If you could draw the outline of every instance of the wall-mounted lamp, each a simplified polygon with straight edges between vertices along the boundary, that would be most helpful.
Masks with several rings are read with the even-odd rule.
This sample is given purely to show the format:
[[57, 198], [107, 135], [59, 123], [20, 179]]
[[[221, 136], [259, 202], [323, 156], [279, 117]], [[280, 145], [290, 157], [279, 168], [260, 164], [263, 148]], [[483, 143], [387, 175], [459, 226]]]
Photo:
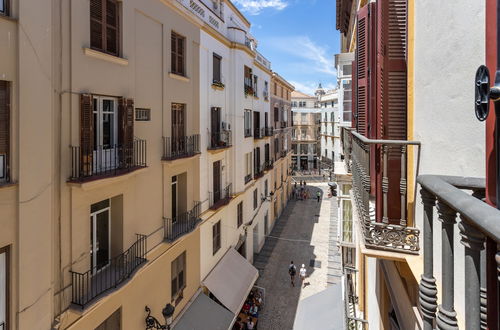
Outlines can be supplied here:
[[145, 319], [146, 325], [146, 330], [151, 329], [156, 329], [161, 330], [163, 329], [170, 330], [171, 325], [173, 321], [173, 315], [175, 311], [175, 307], [169, 303], [163, 308], [162, 312], [163, 318], [164, 316], [165, 323], [163, 326], [155, 317], [151, 316], [151, 311], [149, 307], [147, 306], [146, 305], [145, 310], [148, 314]]

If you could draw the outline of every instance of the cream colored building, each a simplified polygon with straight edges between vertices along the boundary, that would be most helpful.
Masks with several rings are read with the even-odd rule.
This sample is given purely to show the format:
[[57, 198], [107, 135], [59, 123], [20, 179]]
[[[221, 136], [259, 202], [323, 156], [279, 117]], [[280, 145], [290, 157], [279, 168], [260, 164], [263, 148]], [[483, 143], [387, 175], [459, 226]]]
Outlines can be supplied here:
[[[256, 52], [252, 38], [241, 34], [238, 25], [249, 27], [249, 23], [230, 2], [132, 0], [54, 1], [48, 7], [46, 3], [21, 0], [0, 0], [0, 324], [6, 329], [140, 329], [145, 327], [145, 306], [149, 306], [154, 316], [161, 320], [161, 310], [168, 302], [175, 306], [175, 323], [200, 292], [201, 283], [228, 250], [238, 244], [240, 235], [227, 236], [223, 230], [236, 225], [237, 204], [244, 199], [246, 234], [260, 237], [257, 251], [263, 243], [267, 215], [269, 223], [277, 214], [270, 208], [271, 183], [278, 176], [288, 183], [288, 164], [279, 172], [270, 171], [269, 167], [246, 184], [244, 169], [238, 167], [244, 154], [258, 147], [262, 153], [273, 138], [268, 135], [229, 148], [220, 136], [231, 124], [233, 141], [243, 137], [243, 109], [269, 113], [270, 103], [264, 92], [265, 81], [271, 83], [270, 63]], [[206, 44], [208, 36], [219, 41], [234, 60], [226, 73], [228, 86], [234, 81], [234, 90], [227, 88], [223, 97], [206, 98], [207, 92], [221, 87], [207, 82]], [[233, 184], [227, 203], [214, 211], [213, 163], [220, 160], [227, 173], [221, 177], [220, 188]], [[245, 65], [252, 68], [258, 78], [258, 95], [245, 95], [244, 85]], [[211, 220], [223, 220], [220, 253], [212, 255], [213, 227]], [[229, 111], [217, 127], [208, 125], [209, 107], [223, 107]], [[253, 209], [255, 187], [261, 212]], [[250, 261], [255, 251], [253, 240], [246, 255]], [[228, 104], [234, 93], [241, 101]], [[268, 127], [261, 116], [260, 127]], [[216, 129], [218, 139], [210, 139]], [[282, 197], [281, 209], [288, 199]], [[223, 22], [227, 33], [221, 34]]]

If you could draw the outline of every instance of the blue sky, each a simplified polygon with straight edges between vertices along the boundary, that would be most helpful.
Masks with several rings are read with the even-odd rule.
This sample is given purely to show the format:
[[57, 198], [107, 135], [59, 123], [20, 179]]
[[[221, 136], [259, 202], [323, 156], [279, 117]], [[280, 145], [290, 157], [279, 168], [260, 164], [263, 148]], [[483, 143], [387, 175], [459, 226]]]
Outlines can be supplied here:
[[232, 0], [252, 24], [251, 32], [258, 41], [258, 51], [272, 62], [272, 69], [277, 72], [295, 86], [297, 90], [308, 93], [312, 93], [320, 81], [326, 89], [336, 87], [336, 74], [334, 66], [334, 54], [339, 53], [339, 34], [335, 27], [335, 0]]

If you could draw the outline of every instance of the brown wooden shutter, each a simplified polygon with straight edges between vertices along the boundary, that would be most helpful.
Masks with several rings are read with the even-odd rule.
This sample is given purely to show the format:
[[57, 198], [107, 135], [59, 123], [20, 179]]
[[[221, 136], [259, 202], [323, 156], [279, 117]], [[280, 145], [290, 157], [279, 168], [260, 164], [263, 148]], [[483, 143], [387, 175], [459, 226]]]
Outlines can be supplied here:
[[0, 155], [2, 155], [4, 159], [0, 159], [0, 161], [5, 161], [5, 173], [0, 173], [0, 178], [5, 179], [9, 179], [9, 169], [10, 161], [9, 163], [10, 143], [10, 89], [9, 82], [5, 81], [0, 81]]
[[118, 56], [119, 44], [118, 45], [119, 39], [119, 16], [118, 3], [114, 0], [106, 0], [106, 52]]
[[357, 37], [356, 60], [357, 68], [356, 79], [357, 77], [356, 90], [357, 99], [356, 106], [356, 112], [357, 116], [356, 123], [356, 129], [361, 135], [368, 136], [368, 90], [369, 92], [368, 83], [368, 60], [369, 52], [368, 48], [369, 36], [369, 27], [368, 6], [365, 6], [359, 10], [357, 16]]
[[134, 150], [133, 146], [134, 142], [134, 103], [133, 99], [120, 98], [118, 102], [118, 117], [120, 128], [118, 133], [119, 143], [119, 147], [120, 159], [122, 166], [129, 167], [133, 165], [133, 156]]
[[[377, 137], [383, 139], [407, 140], [407, 65], [406, 61], [407, 41], [407, 0], [377, 1], [378, 24], [377, 77], [378, 84], [377, 89]], [[391, 223], [399, 223], [401, 211], [400, 200], [401, 156], [401, 146], [395, 146], [388, 149], [388, 179], [389, 183], [388, 192], [388, 218]], [[378, 169], [379, 177], [382, 169]], [[381, 151], [379, 157], [383, 157]]]
[[91, 47], [100, 50], [104, 50], [104, 36], [103, 32], [104, 22], [104, 14], [103, 16], [104, 9], [104, 5], [103, 0], [90, 0], [90, 21]]
[[81, 94], [80, 98], [80, 158], [81, 156], [80, 168], [82, 176], [88, 176], [92, 174], [92, 159], [94, 147], [94, 126], [93, 103], [93, 99], [91, 94]]

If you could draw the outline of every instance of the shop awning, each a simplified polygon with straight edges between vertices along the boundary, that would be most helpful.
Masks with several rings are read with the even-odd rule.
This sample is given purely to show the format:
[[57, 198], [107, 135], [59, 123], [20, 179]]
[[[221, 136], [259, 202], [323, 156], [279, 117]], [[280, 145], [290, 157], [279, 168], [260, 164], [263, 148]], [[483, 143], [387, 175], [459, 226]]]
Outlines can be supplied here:
[[191, 304], [190, 304], [173, 329], [176, 330], [203, 330], [207, 329], [220, 330], [227, 330], [231, 327], [234, 317], [233, 313], [217, 303], [204, 294], [200, 292]]
[[236, 315], [239, 313], [242, 306], [258, 276], [258, 270], [252, 265], [235, 250], [231, 247], [214, 268], [202, 282], [220, 302]]
[[322, 329], [323, 330], [343, 330], [345, 325], [344, 318], [344, 306], [342, 296], [342, 286], [339, 284], [335, 284], [320, 292], [300, 301], [298, 305], [295, 319], [293, 329], [296, 330]]

